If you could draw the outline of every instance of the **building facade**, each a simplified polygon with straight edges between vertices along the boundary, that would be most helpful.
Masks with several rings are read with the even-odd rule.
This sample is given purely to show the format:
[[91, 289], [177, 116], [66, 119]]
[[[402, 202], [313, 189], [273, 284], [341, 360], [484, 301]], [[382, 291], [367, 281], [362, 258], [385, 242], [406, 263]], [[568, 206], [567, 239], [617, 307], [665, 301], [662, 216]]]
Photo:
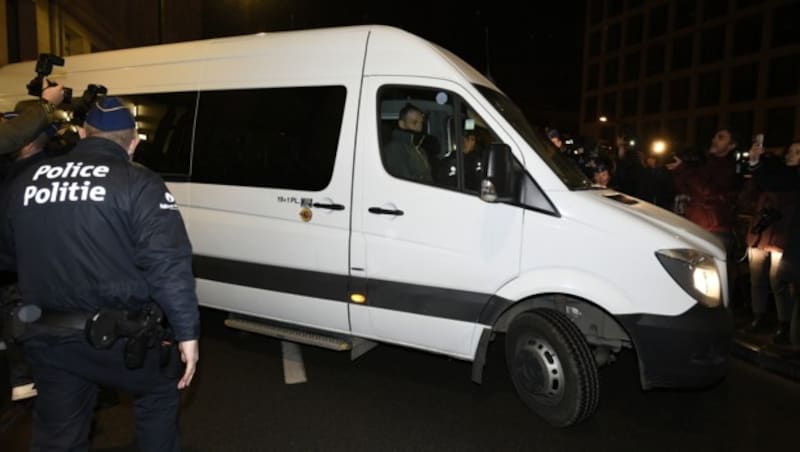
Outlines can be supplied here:
[[716, 128], [723, 125], [733, 127], [747, 142], [754, 133], [764, 133], [766, 147], [781, 147], [800, 137], [800, 2], [796, 0], [590, 0], [587, 6], [580, 130], [583, 135], [610, 140], [623, 130], [633, 133], [645, 144], [657, 139], [666, 140], [675, 150], [692, 145], [705, 149]]
[[52, 53], [62, 56], [74, 55], [100, 51], [191, 40], [201, 38], [201, 23], [202, 2], [188, 0], [0, 0], [0, 24], [4, 25], [5, 33], [0, 33], [0, 65], [36, 59], [39, 53]]

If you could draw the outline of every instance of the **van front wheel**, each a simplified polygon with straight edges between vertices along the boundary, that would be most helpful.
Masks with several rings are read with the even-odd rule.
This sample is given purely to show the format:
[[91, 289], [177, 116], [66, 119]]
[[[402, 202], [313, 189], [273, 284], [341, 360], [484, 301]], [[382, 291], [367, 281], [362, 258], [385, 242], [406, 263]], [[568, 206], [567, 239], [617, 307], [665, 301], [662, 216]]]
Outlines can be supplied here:
[[580, 330], [564, 314], [548, 309], [539, 309], [519, 315], [510, 325], [506, 338], [506, 358], [510, 374], [517, 393], [529, 408], [554, 426], [564, 427], [576, 424], [591, 416], [597, 408], [599, 397], [599, 379], [594, 357]]

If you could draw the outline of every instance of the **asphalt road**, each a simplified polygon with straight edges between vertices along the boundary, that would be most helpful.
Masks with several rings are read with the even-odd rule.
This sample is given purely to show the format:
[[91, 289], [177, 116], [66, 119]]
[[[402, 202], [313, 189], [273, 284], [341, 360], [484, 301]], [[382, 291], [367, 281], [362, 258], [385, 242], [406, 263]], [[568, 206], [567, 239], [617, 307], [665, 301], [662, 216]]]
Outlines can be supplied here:
[[[307, 383], [284, 385], [280, 341], [224, 328], [224, 313], [204, 309], [200, 369], [192, 388], [183, 394], [181, 425], [185, 451], [528, 451], [607, 450], [612, 451], [718, 451], [795, 450], [800, 422], [800, 383], [778, 377], [743, 361], [733, 360], [729, 376], [715, 387], [697, 391], [640, 391], [634, 353], [624, 352], [614, 364], [601, 370], [601, 401], [597, 414], [585, 423], [566, 429], [555, 429], [532, 415], [517, 398], [505, 370], [501, 336], [492, 344], [482, 386], [471, 383], [469, 363], [416, 351], [382, 345], [352, 363], [347, 354], [303, 346]], [[131, 401], [124, 397], [119, 405], [97, 410], [92, 450], [111, 451], [135, 450]], [[4, 399], [0, 421], [0, 452], [26, 451], [30, 433], [30, 403], [10, 404]], [[0, 389], [9, 394], [4, 375]]]

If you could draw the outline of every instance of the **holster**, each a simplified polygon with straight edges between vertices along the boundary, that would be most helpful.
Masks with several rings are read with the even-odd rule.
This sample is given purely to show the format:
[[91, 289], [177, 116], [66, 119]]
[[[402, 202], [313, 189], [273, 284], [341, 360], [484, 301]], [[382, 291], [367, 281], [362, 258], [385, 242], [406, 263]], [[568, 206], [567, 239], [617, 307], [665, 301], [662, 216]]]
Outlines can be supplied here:
[[180, 354], [177, 344], [173, 341], [163, 342], [160, 346], [160, 359], [161, 371], [164, 376], [171, 379], [178, 379], [184, 373], [184, 363], [181, 361]]
[[171, 330], [165, 326], [165, 318], [162, 310], [154, 303], [149, 303], [141, 310], [136, 312], [108, 309], [100, 309], [87, 323], [85, 332], [88, 342], [97, 349], [109, 348], [120, 337], [126, 338], [126, 343], [124, 349], [124, 359], [126, 367], [130, 369], [142, 368], [147, 352], [156, 346], [160, 349], [160, 358], [162, 369], [176, 360], [171, 359], [173, 352], [169, 350], [164, 350], [167, 344], [174, 344], [167, 348], [176, 349]]

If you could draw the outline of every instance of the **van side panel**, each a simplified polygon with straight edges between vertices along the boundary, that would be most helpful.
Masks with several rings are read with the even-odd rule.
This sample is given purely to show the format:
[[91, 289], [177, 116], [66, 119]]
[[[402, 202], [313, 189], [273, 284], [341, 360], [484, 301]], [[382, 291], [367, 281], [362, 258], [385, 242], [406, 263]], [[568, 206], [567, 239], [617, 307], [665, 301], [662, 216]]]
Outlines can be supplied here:
[[349, 324], [346, 317], [341, 316], [342, 309], [347, 305], [340, 302], [321, 302], [318, 298], [292, 294], [284, 292], [259, 289], [236, 284], [231, 284], [203, 279], [197, 279], [197, 290], [201, 297], [201, 304], [209, 307], [256, 317], [268, 318], [276, 321], [314, 328], [322, 326], [327, 330], [344, 334], [349, 333]]
[[431, 316], [356, 305], [351, 305], [350, 311], [351, 321], [356, 327], [360, 327], [359, 336], [371, 339], [417, 348], [450, 356], [469, 361], [474, 360], [482, 328], [476, 328], [474, 323], [456, 320], [439, 318]]
[[550, 293], [560, 293], [586, 299], [614, 315], [647, 312], [663, 315], [678, 315], [697, 303], [674, 282], [655, 257], [655, 250], [661, 248], [679, 248], [687, 246], [668, 234], [659, 235], [645, 227], [636, 227], [636, 219], [609, 209], [605, 211], [592, 211], [597, 207], [588, 202], [578, 203], [580, 197], [601, 196], [593, 192], [562, 194], [550, 192], [563, 216], [557, 218], [526, 210], [523, 238], [523, 247], [520, 277], [502, 288], [497, 295], [508, 300], [519, 300], [535, 295]]
[[[352, 50], [355, 45], [363, 51], [364, 45], [351, 34], [345, 42], [332, 42], [310, 47], [297, 40], [277, 46], [259, 58], [241, 57], [208, 61], [203, 86], [221, 93], [227, 88], [245, 89], [255, 95], [261, 91], [288, 89], [303, 91], [343, 87], [346, 92], [332, 173], [326, 187], [316, 189], [240, 186], [216, 183], [190, 183], [190, 200], [184, 211], [196, 256], [202, 262], [215, 264], [205, 266], [195, 263], [201, 304], [271, 319], [335, 331], [348, 331], [347, 288], [353, 151], [355, 134], [361, 59]], [[308, 154], [292, 157], [284, 155], [296, 151], [297, 143], [291, 138], [298, 130], [287, 130], [286, 149], [277, 149], [278, 164], [289, 165], [303, 178], [302, 166], [313, 167], [317, 162], [303, 162]], [[277, 104], [261, 106], [273, 115], [294, 106]], [[242, 134], [257, 140], [259, 132], [275, 134], [281, 131], [242, 130]], [[313, 144], [316, 123], [309, 123], [305, 133]], [[304, 96], [287, 102], [306, 102], [319, 109], [315, 100]], [[240, 290], [222, 291], [219, 284], [241, 286]], [[245, 125], [248, 121], [247, 115], [258, 115], [259, 111], [248, 111], [241, 119]], [[321, 291], [319, 281], [334, 281]], [[288, 181], [293, 186], [302, 186], [303, 180]], [[230, 111], [218, 114], [238, 114], [233, 103]], [[195, 158], [193, 173], [203, 163]], [[200, 111], [203, 115], [203, 92], [200, 92]], [[334, 49], [349, 48], [349, 55]], [[315, 121], [328, 121], [330, 117], [319, 117]], [[225, 293], [231, 294], [225, 299], [218, 298]], [[322, 55], [327, 48], [331, 55]], [[280, 142], [280, 136], [271, 141]]]

